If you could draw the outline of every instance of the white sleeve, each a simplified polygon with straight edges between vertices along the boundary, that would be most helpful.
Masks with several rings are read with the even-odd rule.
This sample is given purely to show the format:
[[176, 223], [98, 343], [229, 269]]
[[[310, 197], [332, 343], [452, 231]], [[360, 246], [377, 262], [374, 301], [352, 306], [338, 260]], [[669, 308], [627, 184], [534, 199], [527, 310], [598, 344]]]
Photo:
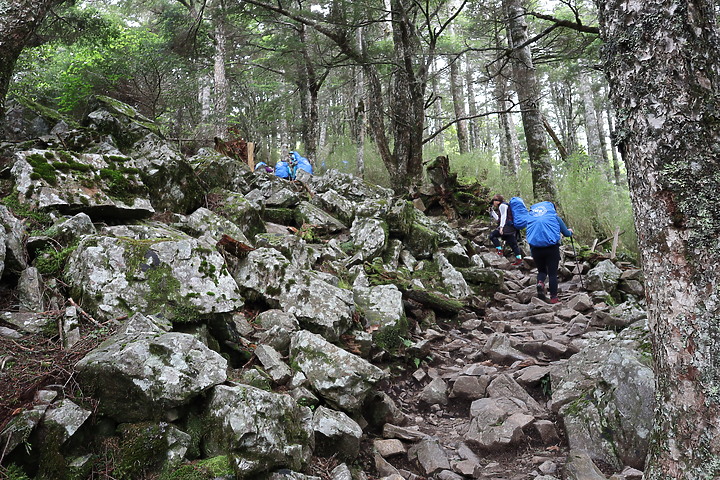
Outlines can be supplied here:
[[490, 213], [492, 217], [495, 221], [497, 221], [499, 220], [499, 216], [498, 215], [495, 211], [494, 209], [490, 209]]
[[500, 204], [499, 208], [500, 214], [500, 223], [499, 227], [502, 228], [504, 227], [507, 219], [507, 215], [508, 205], [504, 204]]

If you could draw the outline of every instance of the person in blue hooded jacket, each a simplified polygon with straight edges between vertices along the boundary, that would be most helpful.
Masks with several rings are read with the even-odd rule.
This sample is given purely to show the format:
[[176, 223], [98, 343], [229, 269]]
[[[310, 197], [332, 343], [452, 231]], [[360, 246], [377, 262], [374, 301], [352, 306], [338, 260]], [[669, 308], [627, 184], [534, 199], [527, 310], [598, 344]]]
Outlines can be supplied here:
[[291, 178], [295, 178], [298, 170], [303, 170], [312, 175], [313, 174], [313, 170], [312, 166], [307, 158], [301, 155], [295, 151], [290, 151]]
[[526, 238], [531, 250], [532, 257], [538, 270], [537, 277], [537, 287], [538, 297], [545, 301], [546, 283], [547, 279], [550, 296], [550, 303], [556, 304], [560, 302], [558, 295], [558, 269], [560, 258], [560, 248], [562, 236], [569, 237], [573, 236], [573, 231], [567, 227], [557, 213], [553, 203], [546, 201], [534, 204], [530, 208], [526, 232]]

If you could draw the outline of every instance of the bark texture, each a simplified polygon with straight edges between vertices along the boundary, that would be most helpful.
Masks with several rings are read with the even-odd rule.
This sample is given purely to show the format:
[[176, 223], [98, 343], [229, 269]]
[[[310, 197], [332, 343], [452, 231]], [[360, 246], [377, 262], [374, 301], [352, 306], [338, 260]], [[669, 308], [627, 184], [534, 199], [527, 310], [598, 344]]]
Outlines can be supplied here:
[[456, 125], [457, 137], [459, 149], [459, 153], [463, 154], [468, 152], [468, 134], [465, 120], [459, 120], [466, 116], [465, 110], [462, 78], [460, 70], [460, 58], [450, 60], [450, 80]]
[[526, 43], [528, 39], [525, 11], [521, 4], [520, 0], [505, 0], [505, 7], [508, 17], [508, 28], [511, 38], [513, 53], [513, 84], [519, 98], [523, 126], [525, 134], [529, 161], [531, 169], [534, 195], [537, 200], [547, 200], [557, 203], [557, 192], [552, 173], [549, 150], [547, 144], [540, 106], [540, 94], [539, 85], [530, 50]]
[[616, 141], [626, 163], [644, 270], [657, 385], [654, 440], [645, 474], [645, 479], [720, 479], [720, 289], [718, 269], [720, 262], [720, 221], [716, 208], [720, 201], [720, 72], [717, 53], [720, 47], [715, 18], [715, 4], [710, 0], [628, 2], [624, 0], [598, 0], [602, 36], [604, 40], [604, 64], [611, 86], [611, 98], [618, 116]]
[[12, 76], [18, 57], [31, 40], [34, 33], [52, 7], [60, 4], [64, 0], [0, 0], [0, 125], [5, 125], [5, 101]]

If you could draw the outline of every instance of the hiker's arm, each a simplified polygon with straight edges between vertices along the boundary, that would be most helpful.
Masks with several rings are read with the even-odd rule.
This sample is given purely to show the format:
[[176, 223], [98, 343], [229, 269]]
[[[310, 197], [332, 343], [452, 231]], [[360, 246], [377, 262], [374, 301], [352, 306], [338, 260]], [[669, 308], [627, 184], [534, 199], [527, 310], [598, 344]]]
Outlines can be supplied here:
[[570, 237], [573, 235], [573, 231], [567, 227], [561, 217], [557, 216], [559, 217], [557, 217], [562, 235], [566, 237]]
[[501, 234], [506, 223], [508, 206], [505, 204], [501, 204], [499, 205], [500, 219], [499, 230]]
[[498, 215], [492, 207], [490, 207], [489, 212], [493, 220], [497, 221], [499, 220], [499, 216]]

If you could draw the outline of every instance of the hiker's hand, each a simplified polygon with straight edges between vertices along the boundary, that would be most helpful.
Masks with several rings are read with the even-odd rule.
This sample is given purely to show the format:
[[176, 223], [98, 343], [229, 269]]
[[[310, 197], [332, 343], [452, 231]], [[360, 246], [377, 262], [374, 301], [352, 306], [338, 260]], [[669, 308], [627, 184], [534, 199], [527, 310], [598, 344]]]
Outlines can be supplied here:
[[499, 228], [499, 231], [500, 235], [503, 235], [503, 228], [501, 228], [503, 227]]

